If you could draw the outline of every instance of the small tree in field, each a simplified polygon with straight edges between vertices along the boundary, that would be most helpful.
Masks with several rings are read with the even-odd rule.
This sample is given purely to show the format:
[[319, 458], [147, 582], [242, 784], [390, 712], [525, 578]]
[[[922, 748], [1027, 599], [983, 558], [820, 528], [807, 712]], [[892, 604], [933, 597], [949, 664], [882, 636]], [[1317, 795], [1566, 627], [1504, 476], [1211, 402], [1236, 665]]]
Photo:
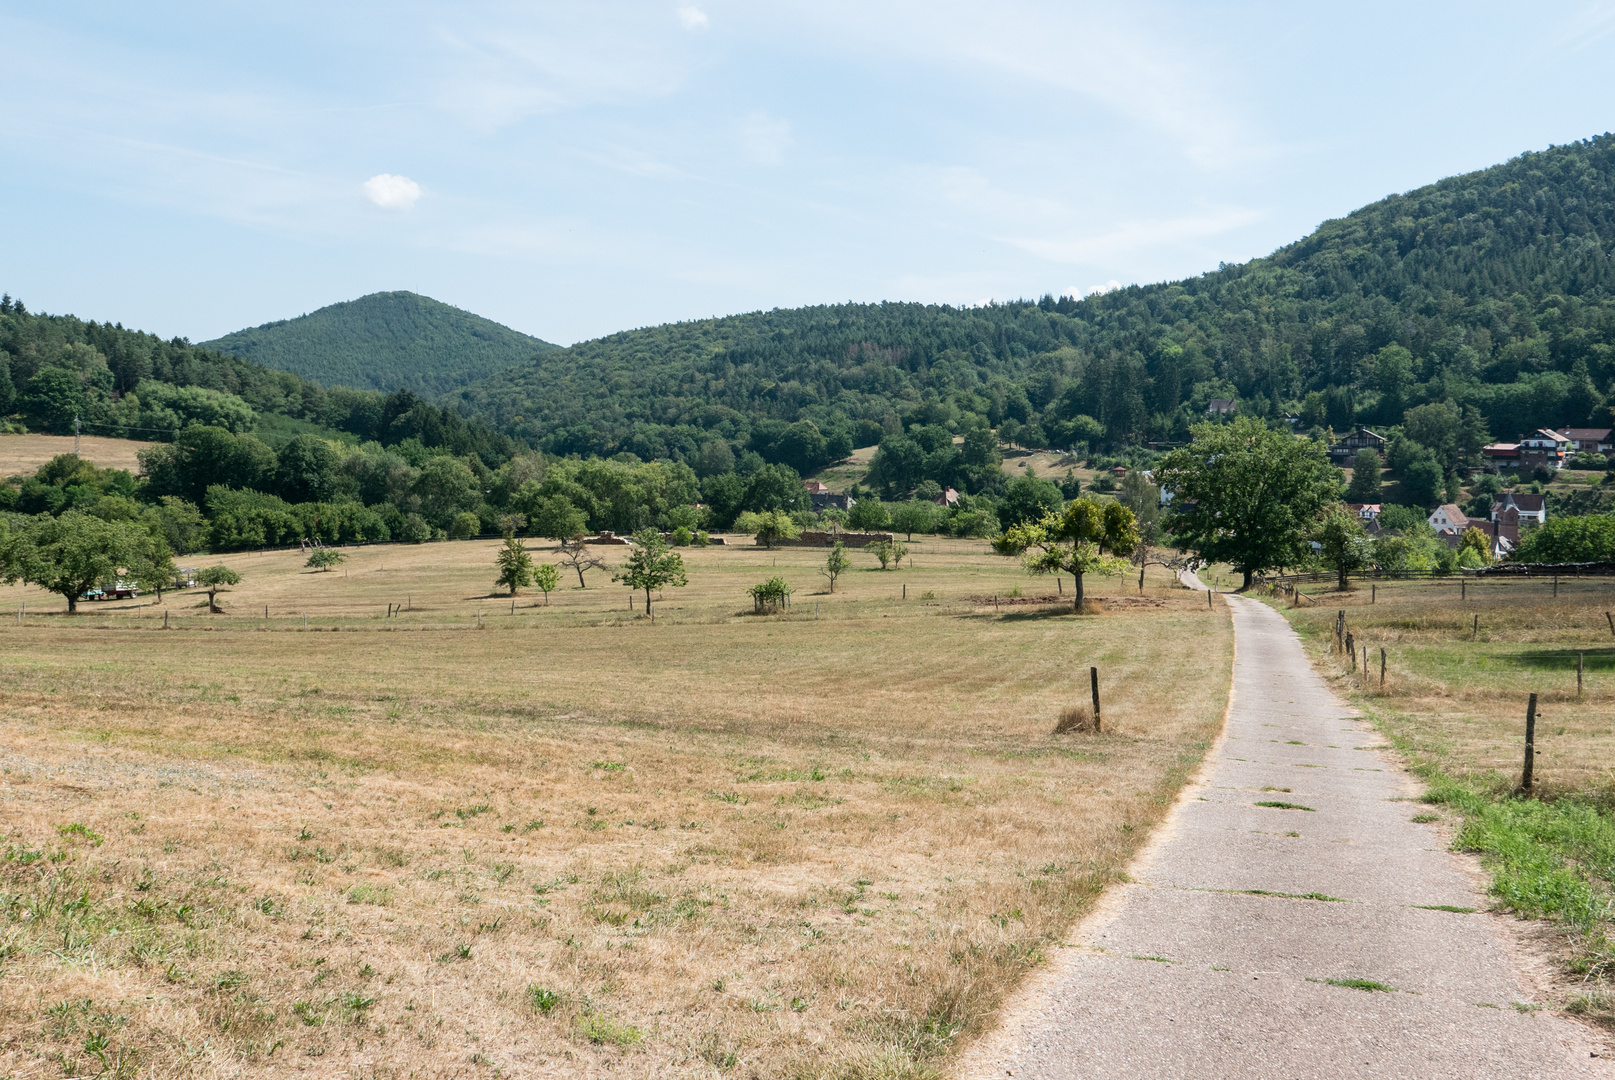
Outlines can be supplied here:
[[533, 560], [521, 541], [512, 535], [507, 534], [503, 545], [497, 554], [496, 559], [499, 570], [496, 586], [508, 588], [513, 598], [520, 587], [533, 584]]
[[333, 549], [322, 547], [316, 547], [311, 553], [305, 564], [306, 567], [314, 568], [321, 572], [328, 572], [347, 558], [344, 554]]
[[634, 547], [613, 580], [621, 582], [632, 589], [645, 591], [646, 614], [651, 614], [651, 592], [669, 586], [682, 587], [688, 584], [685, 568], [680, 554], [669, 550], [665, 541], [656, 529], [650, 528], [636, 533]]
[[549, 595], [559, 584], [559, 571], [553, 564], [543, 563], [534, 567], [532, 575], [534, 586], [540, 588], [545, 596], [545, 606], [549, 606]]
[[906, 557], [909, 549], [903, 544], [898, 542], [882, 540], [871, 542], [865, 545], [865, 549], [875, 556], [883, 570], [899, 566], [902, 558]]
[[1047, 514], [1041, 521], [1024, 523], [1009, 530], [1000, 551], [1020, 551], [1024, 564], [1030, 573], [1069, 573], [1074, 579], [1074, 610], [1080, 614], [1084, 600], [1083, 574], [1115, 575], [1124, 571], [1128, 564], [1122, 556], [1130, 554], [1139, 541], [1132, 512], [1118, 503], [1079, 498], [1071, 501], [1060, 514]]
[[560, 547], [562, 563], [577, 574], [580, 588], [586, 588], [584, 573], [588, 570], [603, 570], [607, 568], [606, 562], [601, 558], [593, 554], [584, 540], [583, 533], [575, 533], [570, 539], [562, 539]]
[[67, 602], [69, 615], [76, 612], [78, 597], [101, 581], [116, 578], [121, 568], [132, 568], [154, 552], [159, 542], [144, 530], [127, 522], [108, 522], [71, 509], [58, 517], [42, 516], [22, 522], [10, 534], [0, 533], [0, 580], [10, 583], [21, 581], [62, 595]]
[[1349, 588], [1348, 574], [1366, 565], [1372, 557], [1373, 547], [1357, 515], [1342, 504], [1336, 504], [1326, 510], [1319, 520], [1315, 533], [1315, 540], [1319, 543], [1323, 562], [1334, 568], [1337, 574], [1337, 587], [1340, 592]]
[[239, 584], [241, 579], [238, 573], [223, 565], [217, 565], [202, 570], [197, 577], [197, 582], [208, 589], [207, 605], [210, 614], [222, 614], [223, 610], [216, 600], [217, 595], [224, 587]]
[[829, 591], [833, 594], [837, 578], [850, 567], [850, 560], [846, 555], [844, 545], [838, 541], [830, 549], [824, 569], [820, 571], [821, 576], [826, 577], [829, 583]]
[[786, 605], [791, 590], [783, 578], [776, 575], [747, 589], [754, 601], [754, 613], [765, 614], [776, 612]]
[[801, 528], [791, 518], [789, 514], [780, 510], [773, 510], [756, 514], [754, 525], [756, 538], [762, 541], [766, 547], [771, 548], [776, 541], [784, 539], [792, 539], [800, 536]]

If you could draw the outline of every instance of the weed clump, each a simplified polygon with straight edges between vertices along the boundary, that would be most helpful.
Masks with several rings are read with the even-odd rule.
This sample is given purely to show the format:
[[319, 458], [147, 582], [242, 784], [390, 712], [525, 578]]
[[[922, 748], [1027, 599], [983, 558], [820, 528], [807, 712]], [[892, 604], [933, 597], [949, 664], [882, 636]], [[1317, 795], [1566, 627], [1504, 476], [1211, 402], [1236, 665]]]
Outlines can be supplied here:
[[1098, 725], [1088, 705], [1067, 708], [1062, 711], [1053, 730], [1053, 734], [1082, 733], [1094, 733], [1098, 731]]

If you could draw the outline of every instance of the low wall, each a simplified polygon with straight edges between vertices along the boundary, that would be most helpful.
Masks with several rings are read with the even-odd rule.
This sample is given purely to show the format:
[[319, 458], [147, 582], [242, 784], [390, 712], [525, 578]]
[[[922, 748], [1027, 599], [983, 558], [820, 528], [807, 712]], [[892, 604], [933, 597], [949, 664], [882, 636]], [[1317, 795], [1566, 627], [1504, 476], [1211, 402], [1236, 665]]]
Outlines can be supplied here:
[[861, 547], [872, 542], [894, 542], [894, 533], [885, 533], [804, 531], [799, 537], [790, 539], [776, 539], [771, 542], [766, 542], [759, 537], [756, 541], [757, 546], [788, 547], [830, 547], [839, 542], [849, 547]]

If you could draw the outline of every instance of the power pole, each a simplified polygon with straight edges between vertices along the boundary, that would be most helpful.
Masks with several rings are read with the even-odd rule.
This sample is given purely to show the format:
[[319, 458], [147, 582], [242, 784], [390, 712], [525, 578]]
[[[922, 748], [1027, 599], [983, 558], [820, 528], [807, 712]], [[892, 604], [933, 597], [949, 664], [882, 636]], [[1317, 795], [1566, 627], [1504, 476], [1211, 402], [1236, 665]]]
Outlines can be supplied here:
[[74, 439], [74, 455], [77, 456], [80, 451], [80, 430], [81, 426], [79, 417], [75, 415], [74, 430], [75, 428]]

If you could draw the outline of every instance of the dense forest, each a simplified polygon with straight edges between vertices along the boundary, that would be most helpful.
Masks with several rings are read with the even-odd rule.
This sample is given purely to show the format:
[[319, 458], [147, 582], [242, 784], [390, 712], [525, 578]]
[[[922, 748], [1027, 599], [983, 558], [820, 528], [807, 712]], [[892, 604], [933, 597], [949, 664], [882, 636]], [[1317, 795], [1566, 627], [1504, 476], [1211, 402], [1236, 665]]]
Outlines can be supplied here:
[[443, 393], [557, 347], [458, 308], [408, 291], [374, 293], [353, 301], [334, 304], [294, 319], [272, 322], [202, 343], [202, 347], [245, 358], [267, 367], [294, 372], [324, 385], [388, 391], [403, 389], [426, 395]]
[[[1212, 398], [1234, 398], [1245, 415], [1298, 417], [1300, 429], [1341, 432], [1360, 422], [1393, 429], [1421, 405], [1457, 411], [1465, 447], [1545, 425], [1605, 421], [1615, 373], [1615, 296], [1611, 295], [1615, 216], [1615, 137], [1605, 135], [1519, 158], [1370, 205], [1271, 255], [1183, 281], [1128, 288], [1079, 300], [1065, 297], [966, 308], [890, 303], [777, 310], [624, 332], [554, 352], [470, 385], [454, 395], [455, 406], [552, 453], [670, 459], [707, 471], [745, 449], [807, 472], [855, 447], [892, 439], [899, 457], [924, 459], [906, 433], [914, 427], [939, 427], [957, 435], [991, 426], [1008, 443], [1078, 450], [1182, 439]], [[945, 482], [993, 481], [992, 475], [950, 460], [898, 470], [893, 489], [924, 475]]]

